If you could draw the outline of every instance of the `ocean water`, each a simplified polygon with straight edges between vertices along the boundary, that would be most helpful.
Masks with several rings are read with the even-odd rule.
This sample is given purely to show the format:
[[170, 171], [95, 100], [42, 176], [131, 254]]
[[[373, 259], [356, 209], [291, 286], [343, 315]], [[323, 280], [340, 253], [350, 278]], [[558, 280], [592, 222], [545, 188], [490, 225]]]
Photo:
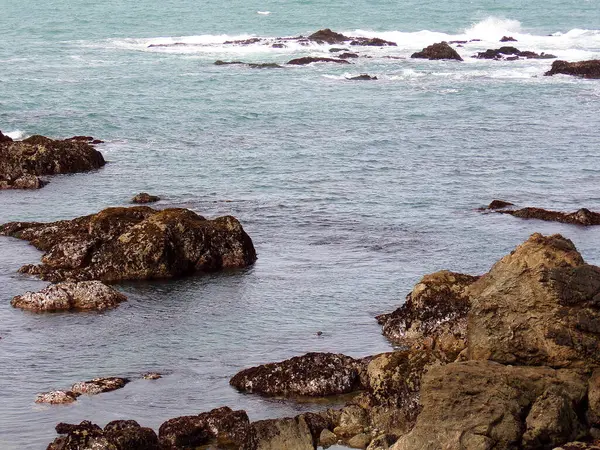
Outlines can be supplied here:
[[[98, 146], [110, 163], [98, 172], [54, 177], [46, 188], [35, 192], [0, 191], [0, 221], [66, 219], [127, 203], [136, 192], [147, 191], [164, 197], [157, 207], [188, 207], [208, 217], [229, 214], [238, 217], [253, 240], [260, 259], [248, 270], [171, 281], [120, 284], [130, 301], [105, 313], [33, 314], [11, 308], [11, 297], [47, 284], [16, 273], [20, 265], [37, 262], [41, 254], [25, 242], [0, 237], [0, 449], [42, 449], [55, 437], [54, 424], [88, 419], [101, 425], [115, 419], [133, 419], [156, 429], [164, 420], [225, 405], [246, 410], [252, 419], [290, 415], [324, 406], [239, 394], [228, 386], [228, 379], [242, 368], [311, 351], [329, 351], [361, 356], [391, 350], [373, 316], [398, 307], [421, 275], [444, 268], [478, 275], [534, 232], [561, 233], [573, 240], [588, 262], [600, 264], [600, 230], [483, 214], [475, 210], [497, 197], [523, 205], [571, 211], [584, 207], [600, 211], [600, 81], [543, 76], [552, 60], [488, 61], [469, 57], [478, 51], [499, 47], [502, 35], [514, 36], [519, 49], [551, 53], [568, 60], [600, 59], [600, 1], [588, 1], [350, 2], [272, 0], [205, 4], [188, 1], [0, 1], [3, 25], [0, 42], [0, 130], [18, 139], [36, 133], [60, 138], [85, 133], [107, 141]], [[398, 48], [355, 48], [363, 57], [343, 66], [322, 64], [269, 70], [213, 65], [215, 60], [283, 63], [297, 56], [329, 56], [329, 45], [275, 49], [265, 45], [224, 46], [226, 40], [305, 35], [325, 27], [356, 36], [375, 36], [398, 42]], [[60, 406], [35, 405], [35, 394], [99, 376], [129, 376], [134, 380], [123, 389]], [[410, 54], [436, 41], [482, 39], [457, 49], [465, 62], [410, 60]], [[377, 82], [354, 82], [345, 78], [363, 73], [378, 76]], [[140, 380], [147, 370], [166, 374], [160, 381]], [[177, 42], [195, 45], [148, 47]]]

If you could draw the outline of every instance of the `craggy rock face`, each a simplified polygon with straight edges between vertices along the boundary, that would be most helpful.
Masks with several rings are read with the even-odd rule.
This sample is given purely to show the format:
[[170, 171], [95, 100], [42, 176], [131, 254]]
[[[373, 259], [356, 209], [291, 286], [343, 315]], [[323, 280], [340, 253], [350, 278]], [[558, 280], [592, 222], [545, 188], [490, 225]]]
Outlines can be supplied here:
[[14, 307], [38, 312], [45, 311], [88, 310], [102, 310], [118, 306], [120, 302], [126, 301], [126, 296], [98, 281], [86, 281], [84, 282], [67, 282], [50, 285], [39, 292], [35, 293], [28, 292], [22, 295], [14, 297], [10, 303]]
[[46, 251], [39, 266], [24, 266], [20, 272], [38, 275], [42, 279], [55, 282], [62, 281], [100, 280], [104, 281], [137, 280], [179, 277], [197, 272], [208, 272], [222, 269], [247, 267], [255, 262], [256, 256], [252, 241], [235, 218], [228, 216], [207, 220], [188, 209], [169, 209], [158, 211], [148, 207], [140, 206], [127, 208], [108, 208], [96, 214], [71, 220], [51, 223], [11, 223], [0, 227], [0, 235], [11, 236], [30, 241], [38, 250]]
[[563, 74], [582, 77], [585, 78], [600, 78], [600, 60], [590, 60], [570, 63], [566, 61], [561, 60], [553, 62], [551, 69], [544, 75], [549, 76], [557, 74]]
[[38, 176], [90, 171], [105, 166], [105, 161], [101, 153], [85, 142], [78, 140], [54, 140], [41, 136], [33, 136], [22, 141], [14, 142], [12, 140], [0, 139], [0, 189], [34, 189], [42, 187], [45, 183]]
[[458, 355], [466, 347], [466, 336], [467, 314], [470, 308], [470, 301], [464, 293], [465, 289], [479, 278], [478, 277], [446, 271], [440, 271], [423, 277], [408, 296], [405, 303], [395, 311], [389, 314], [384, 314], [377, 317], [378, 322], [383, 326], [383, 334], [396, 345], [412, 349], [436, 349], [445, 355], [446, 361], [454, 361]]
[[306, 355], [295, 357], [281, 362], [268, 364], [243, 370], [237, 374], [230, 380], [230, 384], [239, 390], [257, 393], [269, 396], [325, 396], [342, 394], [351, 392], [360, 388], [360, 378], [361, 362], [345, 355], [326, 353], [307, 353]]
[[506, 364], [531, 365], [545, 365], [553, 367], [587, 367], [600, 365], [600, 352], [598, 336], [600, 332], [600, 268], [585, 264], [571, 241], [559, 235], [545, 237], [536, 233], [509, 255], [497, 262], [488, 273], [466, 289], [465, 293], [470, 297], [472, 305], [468, 317], [468, 358], [490, 360]]
[[573, 213], [566, 213], [546, 210], [539, 208], [527, 207], [522, 209], [512, 210], [504, 210], [496, 211], [499, 213], [512, 215], [512, 216], [525, 219], [534, 219], [586, 226], [596, 225], [600, 225], [600, 213], [593, 212], [585, 208], [582, 208]]
[[85, 394], [90, 395], [94, 395], [119, 389], [125, 386], [129, 381], [128, 379], [116, 377], [106, 377], [104, 378], [96, 378], [89, 381], [82, 382], [78, 382], [72, 385], [71, 390], [74, 394], [80, 395]]
[[152, 429], [141, 427], [136, 421], [131, 420], [127, 421], [114, 421], [107, 424], [103, 431], [99, 426], [83, 420], [80, 425], [74, 425], [62, 423], [58, 424], [56, 428], [57, 433], [67, 435], [57, 438], [48, 446], [48, 450], [159, 450], [158, 438]]
[[172, 419], [162, 424], [159, 430], [159, 439], [162, 450], [173, 450], [185, 448], [193, 448], [211, 443], [216, 444], [220, 447], [235, 448], [245, 450], [255, 450], [255, 440], [246, 411], [234, 411], [227, 407], [223, 407], [195, 416], [184, 416]]
[[449, 44], [445, 42], [433, 44], [425, 48], [420, 52], [413, 53], [410, 58], [417, 58], [433, 60], [456, 60], [461, 61], [463, 60], [460, 56]]
[[572, 370], [555, 370], [545, 367], [525, 367], [505, 366], [487, 361], [470, 361], [463, 363], [454, 363], [430, 369], [423, 378], [421, 392], [422, 411], [413, 430], [401, 438], [392, 448], [396, 450], [415, 449], [425, 450], [456, 449], [472, 450], [497, 449], [553, 448], [578, 436], [581, 428], [577, 414], [585, 403], [586, 385], [585, 377]]

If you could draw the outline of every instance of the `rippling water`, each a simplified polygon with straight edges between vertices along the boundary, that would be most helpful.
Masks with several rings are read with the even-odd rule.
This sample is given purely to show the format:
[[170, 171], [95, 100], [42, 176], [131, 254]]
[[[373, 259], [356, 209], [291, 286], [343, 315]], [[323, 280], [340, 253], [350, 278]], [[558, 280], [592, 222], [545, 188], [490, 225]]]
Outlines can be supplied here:
[[[241, 368], [310, 351], [333, 351], [359, 356], [390, 350], [373, 316], [397, 307], [421, 275], [444, 268], [479, 274], [533, 232], [562, 233], [573, 240], [588, 262], [600, 264], [600, 230], [483, 214], [474, 210], [495, 198], [569, 211], [584, 207], [600, 210], [599, 81], [542, 76], [550, 61], [481, 61], [468, 56], [498, 46], [501, 35], [513, 35], [520, 49], [549, 52], [568, 60], [600, 58], [599, 1], [577, 2], [473, 2], [429, 3], [282, 1], [271, 0], [202, 5], [192, 2], [29, 2], [18, 5], [0, 0], [5, 28], [0, 45], [0, 129], [17, 137], [38, 133], [57, 137], [88, 133], [107, 141], [98, 147], [111, 162], [99, 172], [56, 177], [38, 192], [0, 192], [0, 221], [68, 219], [126, 202], [140, 190], [163, 196], [160, 207], [187, 207], [207, 216], [236, 215], [254, 241], [260, 260], [249, 270], [174, 281], [120, 284], [130, 301], [107, 313], [33, 314], [10, 308], [11, 297], [46, 284], [15, 273], [22, 264], [37, 262], [41, 254], [24, 242], [0, 237], [0, 449], [43, 448], [53, 437], [56, 422], [89, 419], [102, 425], [116, 418], [131, 418], [156, 429], [165, 419], [225, 405], [247, 410], [252, 419], [294, 414], [314, 406], [239, 394], [228, 386], [228, 379]], [[281, 63], [300, 55], [329, 56], [329, 46], [271, 48], [259, 45], [241, 48], [221, 45], [226, 40], [255, 36], [272, 37], [305, 34], [327, 26], [352, 35], [377, 36], [398, 42], [398, 47], [358, 49], [364, 56], [349, 66], [318, 65], [272, 70], [213, 65], [215, 59]], [[68, 407], [34, 405], [36, 392], [69, 387], [75, 381], [113, 374], [135, 378], [125, 389], [79, 400]], [[459, 49], [465, 63], [381, 58], [385, 55], [405, 57], [434, 41], [482, 38]], [[380, 77], [376, 82], [350, 82], [344, 78], [364, 72]], [[161, 381], [139, 380], [147, 370], [167, 374]], [[174, 48], [148, 48], [153, 43], [201, 44]]]

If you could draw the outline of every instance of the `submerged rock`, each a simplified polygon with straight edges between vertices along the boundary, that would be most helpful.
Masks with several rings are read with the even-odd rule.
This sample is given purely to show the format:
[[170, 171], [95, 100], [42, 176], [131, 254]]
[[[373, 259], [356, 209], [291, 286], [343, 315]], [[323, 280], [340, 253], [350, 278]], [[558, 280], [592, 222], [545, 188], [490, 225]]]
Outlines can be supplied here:
[[136, 195], [131, 199], [132, 203], [141, 204], [151, 203], [156, 202], [160, 200], [160, 197], [148, 194], [148, 193], [143, 192]]
[[66, 280], [100, 280], [107, 281], [152, 279], [177, 277], [199, 272], [209, 272], [223, 269], [247, 267], [255, 262], [256, 254], [252, 241], [235, 217], [227, 216], [209, 220], [189, 210], [176, 208], [159, 211], [145, 206], [109, 208], [95, 214], [74, 219], [50, 223], [31, 223], [17, 222], [0, 226], [0, 235], [12, 236], [29, 241], [37, 248], [45, 252], [40, 265], [23, 267], [19, 271], [37, 275], [43, 279], [55, 282]]
[[127, 297], [110, 287], [98, 281], [85, 281], [83, 282], [66, 282], [50, 285], [39, 292], [34, 293], [30, 292], [13, 298], [10, 304], [14, 307], [38, 312], [45, 311], [86, 310], [102, 310], [115, 307], [121, 302], [126, 301]]
[[463, 61], [460, 55], [446, 42], [442, 42], [433, 44], [425, 48], [422, 51], [411, 54], [411, 58], [417, 58], [433, 60], [454, 60]]
[[257, 421], [252, 423], [252, 431], [256, 440], [256, 450], [314, 450], [313, 438], [310, 429], [308, 425], [302, 416], [292, 418], [270, 419]]
[[66, 391], [58, 390], [49, 392], [41, 393], [36, 396], [35, 403], [63, 404], [71, 403], [77, 400], [77, 398], [80, 394], [70, 391]]
[[272, 363], [243, 370], [230, 379], [230, 384], [239, 390], [271, 396], [326, 396], [348, 393], [360, 389], [360, 372], [363, 368], [363, 363], [359, 360], [340, 354], [324, 353], [307, 353], [307, 354], [276, 363]]
[[354, 38], [350, 43], [351, 46], [381, 46], [379, 47], [386, 46], [397, 46], [396, 42], [389, 41], [379, 38], [368, 38], [361, 37], [357, 38]]
[[162, 377], [162, 375], [158, 373], [154, 372], [148, 372], [150, 373], [143, 374], [142, 377], [143, 379], [148, 380], [154, 380], [161, 379]]
[[353, 80], [366, 81], [375, 80], [379, 79], [375, 76], [373, 76], [366, 74], [362, 74], [357, 76], [346, 78], [349, 80]]
[[527, 208], [515, 209], [504, 209], [497, 211], [498, 213], [511, 215], [515, 217], [526, 219], [534, 219], [586, 226], [600, 225], [600, 213], [593, 212], [585, 208], [582, 208], [573, 213], [568, 213], [546, 210], [541, 208], [525, 207]]
[[338, 58], [342, 59], [359, 58], [359, 55], [355, 53], [347, 52], [346, 52], [338, 55]]
[[82, 382], [78, 382], [72, 385], [71, 390], [74, 394], [80, 395], [84, 394], [91, 395], [96, 395], [101, 393], [113, 391], [124, 387], [130, 380], [125, 378], [113, 377], [106, 377], [102, 378], [95, 378], [91, 380]]
[[591, 60], [576, 62], [569, 62], [560, 60], [553, 62], [551, 69], [544, 74], [547, 76], [551, 76], [557, 74], [563, 74], [587, 78], [600, 78], [600, 60]]
[[226, 61], [218, 60], [213, 64], [218, 65], [242, 65], [246, 66], [250, 68], [259, 68], [257, 69], [266, 68], [282, 68], [284, 67], [276, 63], [246, 63], [242, 61]]
[[311, 63], [320, 62], [330, 62], [344, 64], [351, 64], [347, 60], [341, 59], [330, 58], [320, 57], [303, 57], [299, 58], [293, 59], [286, 64], [291, 65], [306, 65]]
[[16, 142], [5, 138], [0, 141], [0, 189], [35, 189], [43, 187], [46, 183], [37, 177], [59, 174], [83, 172], [97, 169], [105, 165], [105, 161], [101, 153], [96, 150], [86, 142], [79, 140], [54, 140], [38, 135]]
[[481, 209], [484, 210], [493, 210], [502, 209], [506, 208], [510, 206], [514, 206], [514, 204], [513, 203], [501, 200], [494, 200], [486, 207]]

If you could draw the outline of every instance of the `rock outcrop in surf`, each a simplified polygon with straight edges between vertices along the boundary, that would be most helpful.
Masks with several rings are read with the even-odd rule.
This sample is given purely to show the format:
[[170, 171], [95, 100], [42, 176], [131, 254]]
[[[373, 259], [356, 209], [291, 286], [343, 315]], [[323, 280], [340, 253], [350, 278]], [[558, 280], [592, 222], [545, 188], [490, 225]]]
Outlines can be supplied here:
[[463, 61], [462, 57], [446, 42], [439, 42], [441, 43], [436, 43], [424, 48], [424, 49], [419, 52], [416, 52], [411, 55], [411, 58], [416, 58], [434, 60], [452, 60]]
[[544, 74], [547, 76], [551, 76], [557, 74], [563, 74], [586, 78], [600, 78], [600, 60], [592, 60], [576, 62], [570, 62], [560, 60], [553, 62], [551, 69]]
[[521, 58], [528, 59], [553, 59], [557, 57], [551, 54], [547, 54], [543, 52], [540, 54], [530, 51], [523, 51], [511, 46], [504, 46], [497, 49], [488, 49], [484, 52], [477, 53], [474, 57], [480, 59], [507, 60], [516, 60]]
[[39, 189], [48, 183], [41, 177], [51, 175], [84, 172], [98, 169], [106, 164], [102, 154], [82, 139], [54, 140], [43, 136], [35, 135], [21, 141], [14, 141], [9, 137], [3, 135], [0, 139], [0, 189]]
[[159, 211], [146, 206], [109, 208], [92, 215], [50, 223], [15, 222], [0, 226], [0, 235], [11, 236], [28, 241], [38, 249], [45, 252], [40, 265], [28, 265], [21, 268], [21, 272], [36, 275], [51, 282], [97, 280], [113, 282], [123, 280], [140, 280], [178, 277], [195, 273], [247, 267], [255, 262], [256, 254], [251, 238], [246, 234], [238, 220], [230, 216], [208, 220], [190, 210], [177, 208]]
[[586, 208], [581, 208], [574, 212], [570, 213], [548, 210], [541, 208], [534, 207], [512, 208], [513, 204], [506, 202], [503, 203], [495, 200], [486, 208], [482, 211], [491, 210], [496, 213], [505, 214], [524, 219], [532, 219], [584, 226], [591, 226], [600, 225], [600, 213], [591, 211]]

